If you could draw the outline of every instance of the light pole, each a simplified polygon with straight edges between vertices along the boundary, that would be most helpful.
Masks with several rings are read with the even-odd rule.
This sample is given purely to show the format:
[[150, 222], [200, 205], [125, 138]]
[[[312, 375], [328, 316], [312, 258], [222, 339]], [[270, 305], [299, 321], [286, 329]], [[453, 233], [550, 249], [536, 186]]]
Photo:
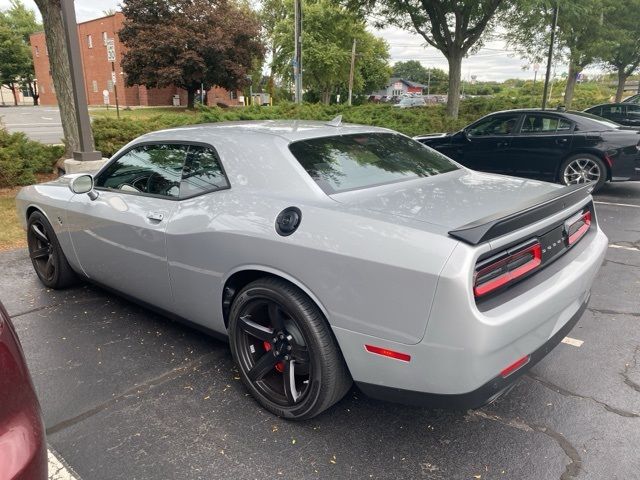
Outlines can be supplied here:
[[302, 9], [301, 0], [294, 0], [295, 13], [294, 44], [294, 70], [295, 92], [295, 102], [299, 104], [302, 103], [302, 53], [301, 49], [302, 47], [301, 43], [302, 31]]
[[81, 55], [78, 34], [78, 30], [73, 0], [61, 0], [61, 11], [64, 28], [67, 51], [71, 73], [71, 79], [76, 120], [78, 128], [80, 147], [79, 151], [73, 151], [73, 158], [80, 161], [101, 160], [102, 156], [100, 152], [94, 150], [92, 134], [83, 75]]
[[547, 97], [549, 86], [550, 77], [552, 60], [554, 47], [555, 35], [557, 25], [559, 10], [559, 0], [556, 0], [556, 5], [554, 11], [553, 22], [550, 41], [547, 64], [546, 72], [545, 81], [543, 92], [542, 106], [542, 110], [545, 110], [547, 102]]

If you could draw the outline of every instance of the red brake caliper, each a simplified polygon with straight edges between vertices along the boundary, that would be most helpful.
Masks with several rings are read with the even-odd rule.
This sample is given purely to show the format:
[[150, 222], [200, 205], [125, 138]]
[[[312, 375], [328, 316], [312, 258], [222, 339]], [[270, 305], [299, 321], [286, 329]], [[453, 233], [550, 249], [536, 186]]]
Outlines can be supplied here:
[[[280, 373], [284, 373], [284, 366], [285, 368], [284, 362], [279, 362], [275, 365], [275, 369]], [[264, 341], [263, 344], [265, 351], [269, 352], [272, 348], [271, 344], [267, 341]]]

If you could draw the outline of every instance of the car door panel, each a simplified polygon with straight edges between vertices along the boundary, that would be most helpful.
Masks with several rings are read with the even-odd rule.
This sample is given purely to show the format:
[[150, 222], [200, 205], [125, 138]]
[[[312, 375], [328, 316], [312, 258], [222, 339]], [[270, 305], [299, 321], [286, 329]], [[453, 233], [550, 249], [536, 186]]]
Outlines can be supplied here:
[[144, 301], [168, 310], [173, 306], [168, 276], [165, 237], [166, 226], [176, 208], [176, 203], [171, 200], [101, 190], [97, 199], [93, 201], [86, 195], [75, 195], [70, 202], [69, 210], [71, 239], [81, 267], [91, 279]]
[[71, 239], [80, 264], [89, 278], [141, 300], [166, 310], [173, 310], [173, 302], [168, 273], [165, 231], [174, 212], [179, 195], [180, 182], [188, 145], [147, 142], [134, 145], [109, 163], [95, 178], [95, 186], [98, 196], [93, 200], [87, 195], [76, 195], [71, 199], [68, 218]]
[[[573, 136], [571, 128], [567, 129], [567, 122], [559, 117], [540, 114], [528, 114], [524, 119], [521, 129], [513, 137], [510, 150], [513, 174], [519, 176], [555, 182], [559, 166], [562, 162], [571, 152]], [[532, 124], [537, 123], [541, 126], [539, 130], [532, 128], [528, 130], [527, 126], [530, 119]], [[564, 130], [558, 128], [558, 122], [562, 122]], [[552, 129], [548, 128], [550, 123], [556, 126]]]
[[475, 124], [469, 127], [467, 135], [467, 142], [464, 147], [463, 164], [468, 167], [476, 170], [506, 174], [512, 174], [512, 166], [510, 160], [510, 150], [513, 134], [516, 130], [521, 120], [522, 114], [499, 114], [482, 119]]

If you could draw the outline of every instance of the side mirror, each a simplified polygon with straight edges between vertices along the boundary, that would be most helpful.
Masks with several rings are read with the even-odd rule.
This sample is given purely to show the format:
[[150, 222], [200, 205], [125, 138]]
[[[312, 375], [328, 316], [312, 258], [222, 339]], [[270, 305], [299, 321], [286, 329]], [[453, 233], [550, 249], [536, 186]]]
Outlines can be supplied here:
[[88, 174], [80, 174], [71, 178], [69, 185], [70, 190], [75, 194], [87, 194], [92, 201], [98, 198], [98, 193], [94, 190], [94, 186], [93, 177]]

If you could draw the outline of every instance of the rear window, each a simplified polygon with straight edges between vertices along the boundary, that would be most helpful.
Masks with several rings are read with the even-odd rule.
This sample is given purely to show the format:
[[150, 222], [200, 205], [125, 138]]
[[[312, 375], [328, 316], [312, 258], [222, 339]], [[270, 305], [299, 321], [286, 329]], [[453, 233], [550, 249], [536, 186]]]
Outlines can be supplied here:
[[453, 162], [443, 155], [411, 139], [398, 134], [386, 133], [367, 133], [310, 139], [292, 143], [289, 147], [294, 156], [306, 171], [327, 194], [332, 194], [346, 191], [366, 188], [449, 172], [459, 168]]

